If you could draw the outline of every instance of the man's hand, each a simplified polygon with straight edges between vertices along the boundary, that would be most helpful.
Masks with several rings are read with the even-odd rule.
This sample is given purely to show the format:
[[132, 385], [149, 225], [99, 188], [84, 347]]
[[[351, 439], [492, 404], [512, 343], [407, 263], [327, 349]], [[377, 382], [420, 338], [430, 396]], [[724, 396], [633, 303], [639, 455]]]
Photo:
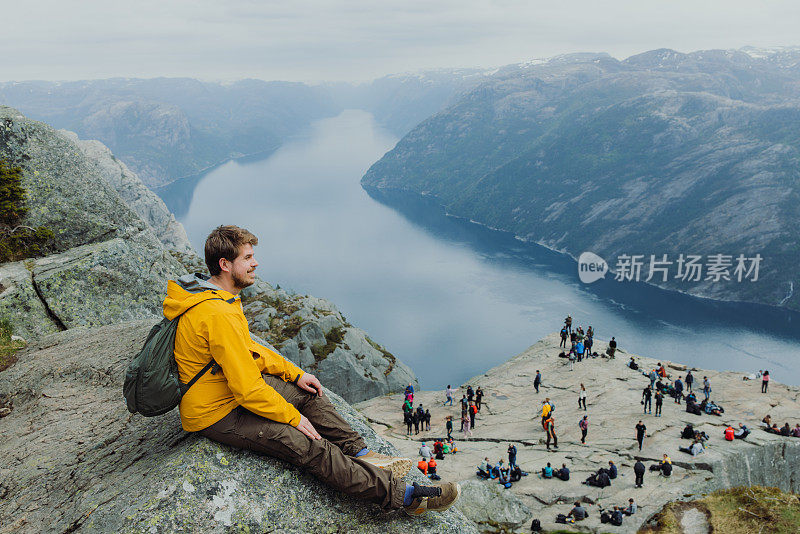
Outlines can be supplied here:
[[322, 439], [321, 437], [310, 422], [305, 416], [301, 414], [301, 418], [300, 422], [297, 427], [297, 429], [310, 438], [316, 440]]
[[319, 380], [312, 374], [308, 373], [304, 373], [297, 381], [297, 386], [306, 391], [317, 394], [318, 396], [322, 396], [322, 386]]

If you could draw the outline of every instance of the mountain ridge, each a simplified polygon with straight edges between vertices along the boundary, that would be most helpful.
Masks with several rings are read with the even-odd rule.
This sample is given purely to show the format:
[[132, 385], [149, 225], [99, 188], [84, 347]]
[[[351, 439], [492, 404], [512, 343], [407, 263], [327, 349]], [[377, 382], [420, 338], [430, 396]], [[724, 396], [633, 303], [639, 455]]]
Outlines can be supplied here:
[[[799, 221], [798, 200], [800, 133], [795, 125], [800, 114], [800, 71], [781, 69], [740, 52], [706, 51], [677, 56], [679, 70], [630, 67], [610, 57], [589, 56], [506, 70], [474, 89], [452, 106], [420, 124], [368, 170], [361, 182], [366, 187], [403, 190], [438, 197], [448, 212], [576, 256], [587, 249], [609, 259], [622, 254], [725, 254], [753, 256], [760, 252], [765, 259], [759, 285], [702, 282], [690, 288], [669, 280], [661, 286], [711, 298], [756, 302], [799, 308], [796, 296], [785, 299], [795, 281], [790, 267], [800, 261], [800, 252], [791, 242], [792, 226]], [[673, 51], [660, 50], [629, 58], [625, 62], [651, 64], [673, 56]]]

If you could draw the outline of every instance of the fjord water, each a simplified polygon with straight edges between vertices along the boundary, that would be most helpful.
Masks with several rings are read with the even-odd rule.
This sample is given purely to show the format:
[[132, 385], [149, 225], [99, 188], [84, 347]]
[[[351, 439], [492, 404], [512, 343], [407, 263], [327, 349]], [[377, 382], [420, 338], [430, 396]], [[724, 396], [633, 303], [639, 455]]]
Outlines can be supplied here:
[[[195, 189], [182, 220], [193, 245], [201, 252], [206, 234], [218, 224], [236, 224], [252, 230], [259, 238], [257, 272], [263, 279], [295, 292], [326, 298], [334, 302], [348, 319], [412, 367], [425, 389], [460, 383], [511, 358], [548, 333], [558, 331], [569, 312], [577, 325], [593, 326], [597, 334], [596, 350], [615, 335], [622, 350], [707, 368], [753, 371], [767, 368], [776, 381], [799, 384], [800, 314], [763, 306], [712, 302], [648, 286], [603, 280], [589, 286], [579, 283], [574, 260], [534, 244], [521, 243], [511, 235], [446, 215], [436, 203], [414, 195], [362, 190], [359, 181], [364, 172], [398, 140], [379, 128], [367, 112], [352, 110], [315, 124], [309, 137], [290, 141], [265, 160], [245, 163], [232, 161], [185, 185]], [[543, 377], [552, 384], [558, 377]]]

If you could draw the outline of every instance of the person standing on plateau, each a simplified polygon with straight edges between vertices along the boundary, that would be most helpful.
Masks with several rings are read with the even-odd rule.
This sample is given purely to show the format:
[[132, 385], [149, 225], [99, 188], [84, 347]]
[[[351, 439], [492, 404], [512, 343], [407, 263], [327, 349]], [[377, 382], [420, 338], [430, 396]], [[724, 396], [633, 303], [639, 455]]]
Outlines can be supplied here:
[[211, 232], [205, 243], [205, 262], [212, 276], [188, 275], [169, 282], [163, 308], [165, 317], [170, 320], [180, 316], [175, 339], [175, 357], [181, 382], [187, 383], [209, 364], [222, 371], [204, 373], [181, 398], [179, 409], [183, 428], [224, 444], [272, 456], [303, 468], [324, 483], [342, 492], [379, 505], [385, 510], [403, 509], [411, 515], [422, 515], [428, 510], [442, 511], [450, 507], [460, 495], [460, 487], [453, 482], [438, 486], [407, 485], [401, 478], [411, 469], [411, 459], [386, 456], [368, 449], [364, 440], [336, 411], [323, 391], [319, 380], [287, 360], [271, 347], [255, 342], [250, 335], [239, 295], [240, 291], [254, 283], [257, 263], [253, 252], [258, 240], [251, 232], [235, 226], [220, 226]]

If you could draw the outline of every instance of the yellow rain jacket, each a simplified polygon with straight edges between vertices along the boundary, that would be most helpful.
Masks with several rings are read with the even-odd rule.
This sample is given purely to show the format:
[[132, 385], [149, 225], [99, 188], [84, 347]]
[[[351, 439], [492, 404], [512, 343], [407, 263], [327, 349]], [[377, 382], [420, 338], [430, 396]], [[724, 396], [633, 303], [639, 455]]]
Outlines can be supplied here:
[[[304, 372], [275, 351], [252, 340], [239, 297], [232, 303], [225, 302], [235, 296], [221, 289], [208, 289], [198, 292], [189, 292], [176, 282], [169, 280], [163, 307], [164, 316], [170, 320], [185, 311], [179, 322], [175, 342], [175, 355], [181, 382], [186, 384], [213, 358], [223, 370], [214, 374], [206, 372], [183, 396], [179, 407], [182, 425], [186, 431], [199, 431], [217, 422], [239, 405], [256, 414], [275, 421], [297, 426], [300, 421], [300, 412], [264, 381], [262, 373], [278, 376], [288, 382], [295, 382]], [[202, 302], [214, 297], [224, 299]]]

